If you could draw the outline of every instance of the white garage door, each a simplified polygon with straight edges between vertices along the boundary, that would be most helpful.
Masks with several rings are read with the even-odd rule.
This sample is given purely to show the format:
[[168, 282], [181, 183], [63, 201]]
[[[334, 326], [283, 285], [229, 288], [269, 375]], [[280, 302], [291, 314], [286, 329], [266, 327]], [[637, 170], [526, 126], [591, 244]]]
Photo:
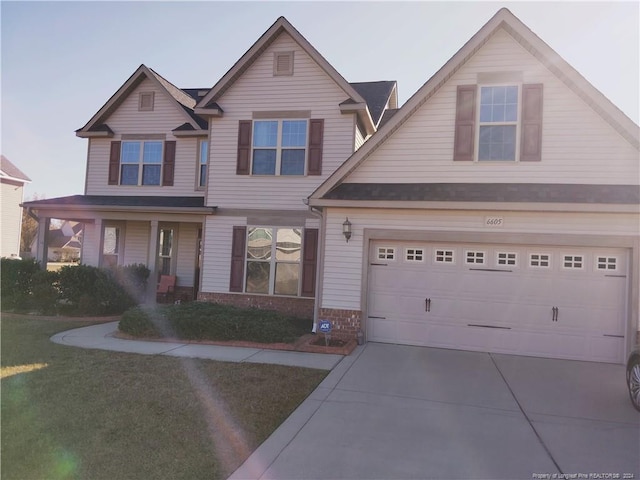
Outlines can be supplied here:
[[367, 337], [371, 341], [440, 347], [547, 357], [621, 363], [623, 359], [627, 294], [627, 251], [623, 249], [595, 249], [576, 247], [527, 246], [377, 241], [371, 247], [368, 290]]

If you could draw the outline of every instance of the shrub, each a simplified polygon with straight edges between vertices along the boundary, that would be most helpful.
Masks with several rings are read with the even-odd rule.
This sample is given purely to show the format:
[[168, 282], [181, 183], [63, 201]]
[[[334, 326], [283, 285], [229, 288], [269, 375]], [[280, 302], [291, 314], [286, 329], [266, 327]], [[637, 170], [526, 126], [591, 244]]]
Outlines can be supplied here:
[[152, 310], [134, 309], [125, 312], [119, 326], [121, 331], [136, 336], [169, 336], [187, 340], [214, 340], [218, 341], [241, 340], [265, 343], [290, 343], [311, 330], [312, 321], [284, 315], [277, 312], [254, 309], [246, 309], [206, 302], [191, 302], [187, 304], [159, 306]]
[[69, 314], [90, 315], [115, 314], [123, 312], [136, 304], [135, 298], [131, 295], [117, 282], [115, 272], [85, 265], [66, 266], [59, 270], [59, 281], [60, 297], [64, 304], [64, 311]]
[[57, 313], [58, 301], [60, 297], [59, 284], [59, 273], [54, 271], [40, 270], [32, 276], [32, 284], [31, 297], [29, 301], [31, 311], [46, 315], [53, 315]]
[[143, 264], [130, 264], [132, 265], [118, 266], [114, 273], [117, 281], [137, 302], [142, 302], [145, 297], [148, 279], [150, 275], [150, 270]]
[[2, 309], [7, 310], [28, 311], [30, 307], [30, 301], [32, 296], [33, 276], [40, 271], [40, 266], [38, 262], [32, 259], [15, 259], [4, 258], [0, 259], [1, 279], [0, 286], [2, 294]]

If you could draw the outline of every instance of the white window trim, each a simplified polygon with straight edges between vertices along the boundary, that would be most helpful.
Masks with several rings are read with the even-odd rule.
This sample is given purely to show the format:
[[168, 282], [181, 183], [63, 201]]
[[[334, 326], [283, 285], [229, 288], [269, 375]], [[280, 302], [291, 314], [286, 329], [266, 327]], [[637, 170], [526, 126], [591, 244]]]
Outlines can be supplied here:
[[[474, 162], [482, 164], [502, 164], [519, 163], [520, 159], [520, 143], [522, 116], [522, 82], [501, 82], [499, 83], [483, 83], [478, 85], [477, 92], [475, 119], [477, 127], [475, 128], [474, 157]], [[481, 97], [481, 92], [483, 87], [508, 87], [511, 86], [516, 86], [518, 90], [517, 120], [514, 122], [480, 122]], [[480, 132], [481, 126], [501, 126], [503, 125], [516, 125], [516, 132], [515, 155], [514, 160], [480, 160], [479, 157]]]
[[[201, 191], [205, 190], [208, 184], [209, 168], [210, 143], [208, 139], [203, 138], [198, 140], [197, 146], [198, 148], [197, 152], [196, 167], [196, 190]], [[201, 184], [201, 169], [202, 165], [206, 165], [206, 177], [204, 183], [205, 184]], [[207, 146], [205, 158], [205, 163], [202, 163], [202, 146], [203, 142], [207, 142]]]
[[[165, 150], [165, 141], [155, 138], [149, 138], [145, 139], [122, 139], [121, 144], [119, 174], [119, 186], [132, 187], [155, 187], [162, 186], [163, 167]], [[161, 147], [160, 159], [160, 163], [144, 163], [144, 144], [148, 142], [160, 143]], [[137, 163], [123, 162], [123, 152], [125, 143], [140, 143], [140, 149], [139, 158]], [[143, 184], [144, 165], [160, 166], [160, 171], [159, 182], [156, 184]], [[123, 179], [122, 170], [124, 165], [138, 165], [138, 173], [137, 184], [126, 184], [122, 183]]]
[[[395, 261], [397, 257], [397, 251], [396, 247], [390, 246], [378, 246], [376, 250], [376, 260], [381, 261], [379, 260], [388, 261]], [[385, 251], [385, 258], [380, 258], [380, 254], [382, 249], [386, 250]], [[387, 258], [387, 256], [391, 251], [392, 257], [393, 258]]]
[[[426, 253], [426, 249], [422, 247], [405, 247], [405, 254], [404, 258], [406, 262], [415, 263], [422, 263], [425, 261]], [[408, 255], [412, 255], [415, 257], [410, 259]], [[421, 258], [419, 259], [414, 258], [419, 255]], [[410, 254], [409, 251], [413, 250], [414, 253]], [[418, 250], [421, 253], [417, 253]]]
[[[586, 267], [586, 263], [587, 257], [583, 254], [563, 253], [561, 257], [561, 261], [562, 269], [566, 271], [584, 271]], [[566, 257], [571, 257], [571, 262], [572, 266], [576, 261], [575, 258], [580, 256], [581, 260], [581, 267], [569, 266], [565, 266]]]
[[[528, 264], [529, 268], [536, 269], [552, 269], [552, 254], [548, 253], [536, 252], [530, 252], [529, 255], [529, 260]], [[533, 265], [531, 262], [536, 261], [539, 263], [545, 261], [549, 264], [546, 265]], [[538, 259], [533, 259], [534, 254], [538, 256]], [[546, 259], [542, 259], [541, 256], [546, 256]]]
[[117, 243], [117, 260], [116, 265], [120, 266], [124, 264], [124, 260], [126, 231], [124, 222], [104, 222], [102, 226], [100, 233], [99, 256], [99, 267], [105, 267], [104, 258], [104, 249], [105, 233], [107, 228], [114, 228], [119, 229], [119, 237]]
[[[597, 254], [593, 258], [594, 271], [601, 273], [611, 273], [616, 274], [621, 271], [621, 259], [619, 255]], [[615, 269], [599, 268], [601, 263], [599, 259], [604, 257], [606, 260], [605, 265], [609, 266], [608, 260], [614, 259], [614, 263]]]
[[[457, 261], [456, 257], [457, 257], [455, 249], [446, 248], [440, 247], [435, 247], [433, 250], [433, 258], [434, 264], [445, 265], [455, 265]], [[450, 257], [452, 261], [447, 261], [445, 260]], [[442, 256], [442, 260], [437, 259], [440, 256]], [[438, 252], [442, 252], [442, 255], [439, 255]], [[451, 252], [451, 255], [446, 255]]]
[[[247, 225], [245, 247], [244, 262], [243, 293], [254, 295], [259, 295], [280, 297], [289, 298], [296, 298], [301, 297], [302, 282], [303, 254], [303, 250], [304, 228], [297, 226], [269, 226]], [[297, 262], [282, 260], [276, 260], [277, 238], [277, 231], [281, 229], [300, 229], [301, 233], [301, 247], [300, 258]], [[270, 260], [248, 259], [249, 236], [250, 230], [256, 228], [271, 230], [272, 234], [271, 256]], [[298, 283], [296, 295], [275, 294], [275, 283], [276, 267], [278, 263], [285, 264], [298, 264]], [[249, 262], [269, 263], [269, 286], [268, 293], [247, 292], [247, 275]]]
[[[310, 122], [308, 118], [261, 118], [252, 120], [252, 129], [250, 167], [251, 175], [259, 177], [296, 177], [298, 178], [307, 176], [307, 172], [309, 149], [309, 128]], [[303, 173], [300, 175], [282, 175], [281, 170], [282, 150], [299, 150], [303, 147], [282, 147], [282, 129], [284, 121], [306, 121], [306, 142], [304, 148], [304, 158]], [[254, 147], [255, 124], [258, 122], [277, 122], [278, 126], [277, 133], [277, 141], [275, 147]], [[253, 172], [254, 168], [254, 149], [263, 150], [276, 150], [276, 157], [275, 170], [274, 174], [257, 174]]]

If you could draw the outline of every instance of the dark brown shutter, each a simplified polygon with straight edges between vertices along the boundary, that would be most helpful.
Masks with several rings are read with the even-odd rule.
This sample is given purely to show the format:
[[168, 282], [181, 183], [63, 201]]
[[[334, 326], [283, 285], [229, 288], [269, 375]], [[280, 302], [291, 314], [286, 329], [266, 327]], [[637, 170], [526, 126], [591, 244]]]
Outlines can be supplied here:
[[230, 283], [229, 290], [231, 292], [242, 292], [243, 290], [245, 256], [246, 234], [247, 230], [245, 226], [236, 226], [233, 227], [231, 259]]
[[120, 159], [121, 143], [120, 141], [112, 141], [110, 149], [110, 156], [108, 172], [108, 185], [117, 185], [119, 180]]
[[521, 145], [520, 161], [541, 161], [542, 125], [543, 84], [526, 84], [522, 86], [522, 122]]
[[317, 261], [318, 241], [318, 229], [305, 229], [304, 233], [303, 254], [302, 277], [301, 295], [305, 297], [314, 297], [315, 295]]
[[475, 121], [476, 95], [477, 85], [461, 85], [457, 87], [456, 109], [454, 142], [454, 161], [473, 161], [474, 157]]
[[164, 148], [164, 157], [162, 171], [162, 186], [173, 186], [174, 180], [175, 161], [176, 147], [176, 141], [165, 141]]
[[324, 119], [310, 119], [309, 138], [309, 145], [308, 162], [307, 175], [321, 175], [322, 169], [323, 141], [323, 137]]
[[235, 172], [239, 175], [248, 175], [250, 171], [251, 143], [252, 125], [252, 120], [239, 120], [238, 143], [237, 168]]

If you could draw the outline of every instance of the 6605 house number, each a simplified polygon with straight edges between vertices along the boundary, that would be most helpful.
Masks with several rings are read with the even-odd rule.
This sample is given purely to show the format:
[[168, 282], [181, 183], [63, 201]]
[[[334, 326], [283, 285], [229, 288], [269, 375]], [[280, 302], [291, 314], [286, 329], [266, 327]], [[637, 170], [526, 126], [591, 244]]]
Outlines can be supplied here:
[[504, 225], [504, 218], [502, 217], [485, 217], [484, 221], [484, 225], [490, 227], [498, 227]]

